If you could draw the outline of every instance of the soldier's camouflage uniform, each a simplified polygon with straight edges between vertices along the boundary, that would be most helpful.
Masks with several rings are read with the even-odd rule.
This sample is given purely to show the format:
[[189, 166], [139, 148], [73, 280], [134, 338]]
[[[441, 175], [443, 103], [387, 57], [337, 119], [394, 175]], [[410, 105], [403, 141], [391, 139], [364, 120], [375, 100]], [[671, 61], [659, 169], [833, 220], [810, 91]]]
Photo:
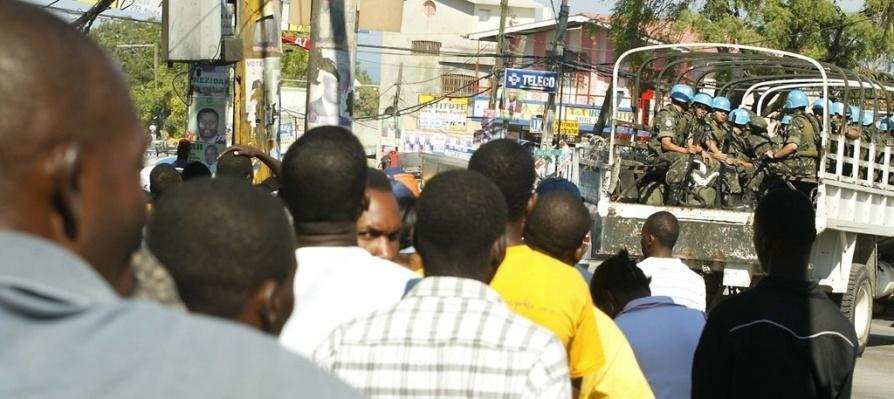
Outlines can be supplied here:
[[817, 133], [810, 121], [803, 111], [797, 110], [792, 115], [792, 120], [786, 129], [781, 134], [782, 146], [792, 143], [798, 145], [797, 150], [783, 159], [773, 161], [755, 175], [748, 188], [756, 192], [760, 190], [760, 186], [768, 175], [784, 177], [815, 177], [818, 154], [815, 139]]

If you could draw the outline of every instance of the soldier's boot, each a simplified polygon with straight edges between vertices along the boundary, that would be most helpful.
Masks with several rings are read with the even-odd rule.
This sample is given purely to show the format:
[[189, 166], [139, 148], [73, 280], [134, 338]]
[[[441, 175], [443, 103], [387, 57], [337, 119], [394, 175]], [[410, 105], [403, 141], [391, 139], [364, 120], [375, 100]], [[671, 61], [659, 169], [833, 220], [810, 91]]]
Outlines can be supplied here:
[[752, 190], [746, 189], [733, 207], [734, 210], [746, 210], [755, 209], [757, 202], [757, 196], [756, 192]]

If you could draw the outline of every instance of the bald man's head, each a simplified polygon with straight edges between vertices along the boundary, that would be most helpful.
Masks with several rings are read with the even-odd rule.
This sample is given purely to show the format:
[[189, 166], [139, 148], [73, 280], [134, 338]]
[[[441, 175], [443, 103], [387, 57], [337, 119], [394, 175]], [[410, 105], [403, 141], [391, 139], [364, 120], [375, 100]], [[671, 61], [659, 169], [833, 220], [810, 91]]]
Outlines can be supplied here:
[[525, 225], [524, 234], [525, 243], [535, 249], [571, 265], [577, 264], [583, 254], [583, 241], [591, 226], [591, 217], [580, 197], [565, 191], [552, 191], [539, 196], [538, 200]]
[[127, 276], [125, 264], [133, 248], [138, 244], [144, 209], [138, 174], [146, 144], [123, 78], [106, 54], [91, 40], [68, 24], [38, 7], [11, 0], [2, 0], [0, 4], [0, 88], [0, 141], [9, 144], [0, 147], [0, 219], [0, 228], [16, 230], [45, 237], [79, 254], [113, 284]]

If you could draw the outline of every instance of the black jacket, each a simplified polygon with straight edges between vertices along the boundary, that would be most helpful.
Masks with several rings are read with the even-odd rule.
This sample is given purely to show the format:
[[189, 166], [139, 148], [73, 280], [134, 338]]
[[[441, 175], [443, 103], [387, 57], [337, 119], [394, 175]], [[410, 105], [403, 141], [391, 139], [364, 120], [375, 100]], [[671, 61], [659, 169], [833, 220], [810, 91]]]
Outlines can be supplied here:
[[850, 398], [858, 342], [853, 326], [841, 313], [838, 308], [815, 283], [768, 276], [759, 282], [756, 287], [721, 303], [710, 313], [694, 357], [692, 377], [692, 398]]

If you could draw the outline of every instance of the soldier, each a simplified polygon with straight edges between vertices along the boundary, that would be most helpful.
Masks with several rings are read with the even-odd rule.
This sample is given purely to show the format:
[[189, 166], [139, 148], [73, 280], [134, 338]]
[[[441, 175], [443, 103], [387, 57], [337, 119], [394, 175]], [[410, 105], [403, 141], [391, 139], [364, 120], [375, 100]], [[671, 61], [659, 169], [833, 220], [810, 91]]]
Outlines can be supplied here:
[[824, 108], [826, 104], [827, 100], [824, 98], [820, 98], [813, 103], [811, 109], [813, 113], [816, 118], [822, 118]]
[[729, 120], [729, 114], [731, 110], [731, 106], [730, 101], [725, 97], [719, 96], [713, 99], [712, 106], [712, 117], [710, 124], [714, 146], [710, 147], [715, 159], [722, 161], [726, 159], [726, 152], [725, 148], [728, 144], [728, 135], [732, 132]]
[[687, 111], [694, 95], [694, 91], [690, 86], [683, 84], [677, 84], [671, 88], [670, 93], [671, 102], [658, 112], [654, 121], [651, 139], [649, 145], [649, 164], [658, 169], [667, 170], [666, 181], [669, 185], [678, 185], [682, 183], [683, 170], [690, 155], [697, 153], [696, 149], [687, 145], [688, 136], [691, 129], [692, 120]]
[[755, 172], [756, 176], [751, 181], [749, 188], [754, 194], [758, 193], [765, 177], [769, 175], [785, 177], [815, 177], [818, 153], [816, 138], [819, 133], [819, 125], [813, 116], [805, 112], [808, 103], [808, 99], [805, 93], [799, 90], [793, 90], [788, 94], [785, 104], [785, 110], [792, 117], [791, 124], [781, 133], [782, 147], [775, 150], [768, 150], [762, 154], [768, 158], [767, 166]]
[[[734, 177], [727, 178], [729, 190], [725, 205], [729, 207], [746, 207], [751, 205], [754, 201], [750, 190], [743, 193], [742, 184], [750, 182], [756, 168], [755, 164], [760, 156], [772, 147], [770, 138], [756, 131], [752, 124], [752, 119], [750, 113], [743, 109], [735, 109], [730, 114], [730, 122], [732, 134], [727, 135], [727, 157], [723, 162], [735, 170]], [[739, 197], [739, 201], [734, 200]]]
[[725, 97], [719, 96], [713, 99], [712, 106], [712, 117], [710, 123], [712, 135], [712, 142], [709, 143], [710, 151], [714, 159], [720, 161], [718, 165], [722, 172], [723, 180], [720, 187], [721, 193], [721, 199], [724, 206], [732, 206], [732, 196], [741, 194], [741, 188], [738, 175], [738, 171], [734, 161], [727, 162], [732, 145], [735, 140], [730, 122], [730, 116], [731, 106], [730, 101]]

